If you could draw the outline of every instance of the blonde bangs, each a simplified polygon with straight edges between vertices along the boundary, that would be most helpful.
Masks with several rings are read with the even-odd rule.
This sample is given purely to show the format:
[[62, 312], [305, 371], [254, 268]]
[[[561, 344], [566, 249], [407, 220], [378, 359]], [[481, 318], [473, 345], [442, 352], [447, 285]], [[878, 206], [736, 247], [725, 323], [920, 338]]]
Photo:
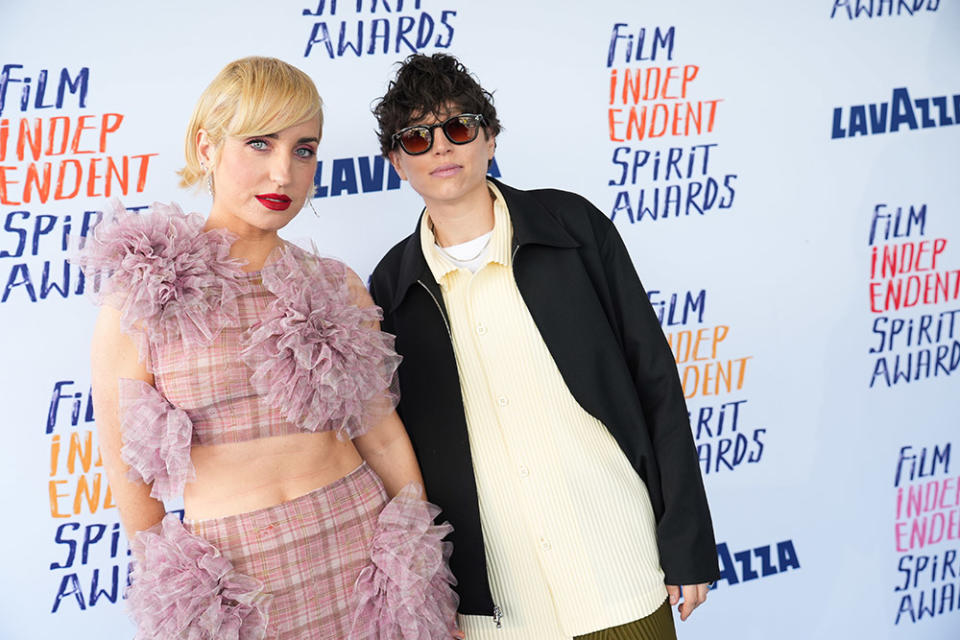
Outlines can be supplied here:
[[244, 74], [240, 81], [230, 122], [225, 124], [224, 133], [229, 136], [242, 137], [274, 133], [319, 116], [318, 136], [322, 128], [322, 101], [311, 79], [301, 71], [289, 66], [285, 68], [273, 68], [270, 73]]
[[201, 96], [189, 124], [185, 141], [186, 166], [177, 173], [181, 176], [181, 187], [199, 186], [209, 170], [201, 165], [196, 150], [197, 131], [203, 129], [215, 145], [219, 146], [225, 137], [244, 137], [271, 134], [314, 118], [318, 119], [318, 137], [322, 135], [323, 120], [322, 101], [312, 79], [302, 71], [287, 63], [274, 58], [248, 57], [229, 63], [214, 79]]

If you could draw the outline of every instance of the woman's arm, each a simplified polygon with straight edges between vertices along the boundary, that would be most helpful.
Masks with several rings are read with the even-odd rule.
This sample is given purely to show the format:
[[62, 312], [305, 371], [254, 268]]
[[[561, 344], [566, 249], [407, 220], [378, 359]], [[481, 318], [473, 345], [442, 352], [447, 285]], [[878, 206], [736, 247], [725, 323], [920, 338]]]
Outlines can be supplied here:
[[153, 378], [141, 361], [134, 341], [120, 330], [120, 310], [104, 305], [101, 309], [95, 325], [91, 349], [93, 399], [99, 445], [109, 484], [128, 538], [132, 539], [135, 534], [160, 522], [166, 513], [162, 502], [150, 497], [150, 485], [128, 479], [129, 466], [121, 460], [122, 439], [118, 401], [118, 383], [121, 378], [139, 379], [153, 385]]
[[389, 497], [393, 497], [407, 484], [416, 483], [422, 486], [423, 481], [415, 455], [403, 424], [395, 411], [391, 411], [374, 427], [365, 434], [354, 439], [353, 442], [361, 456], [382, 480]]

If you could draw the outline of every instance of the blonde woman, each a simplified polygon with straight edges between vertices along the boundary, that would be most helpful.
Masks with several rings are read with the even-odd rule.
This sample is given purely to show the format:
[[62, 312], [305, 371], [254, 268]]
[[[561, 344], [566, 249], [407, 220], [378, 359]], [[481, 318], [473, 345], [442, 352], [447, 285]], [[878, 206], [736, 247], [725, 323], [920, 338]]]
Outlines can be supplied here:
[[[201, 95], [188, 129], [182, 186], [207, 185], [213, 200], [209, 216], [185, 215], [174, 206], [157, 205], [145, 216], [115, 211], [87, 238], [78, 258], [88, 276], [105, 276], [92, 350], [94, 400], [101, 451], [136, 563], [128, 599], [140, 638], [451, 638], [456, 603], [447, 566], [448, 543], [440, 542], [450, 527], [432, 525], [438, 509], [420, 499], [421, 476], [405, 430], [395, 412], [393, 337], [378, 330], [380, 315], [357, 276], [344, 265], [288, 244], [276, 233], [297, 215], [311, 193], [323, 123], [320, 96], [307, 74], [274, 58], [246, 58], [228, 64]], [[162, 500], [183, 494], [185, 521], [166, 513]]]

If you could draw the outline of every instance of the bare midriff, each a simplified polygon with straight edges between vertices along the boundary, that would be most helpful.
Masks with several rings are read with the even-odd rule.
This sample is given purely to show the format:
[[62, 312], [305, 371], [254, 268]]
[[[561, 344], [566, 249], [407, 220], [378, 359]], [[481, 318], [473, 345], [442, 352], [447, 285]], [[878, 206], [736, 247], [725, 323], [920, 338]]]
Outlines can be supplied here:
[[204, 520], [253, 511], [289, 501], [336, 481], [358, 467], [363, 460], [350, 440], [340, 441], [333, 431], [316, 433], [303, 433], [256, 439], [238, 443], [192, 446], [191, 456], [196, 472], [196, 480], [187, 483], [184, 493], [185, 517], [192, 520]]

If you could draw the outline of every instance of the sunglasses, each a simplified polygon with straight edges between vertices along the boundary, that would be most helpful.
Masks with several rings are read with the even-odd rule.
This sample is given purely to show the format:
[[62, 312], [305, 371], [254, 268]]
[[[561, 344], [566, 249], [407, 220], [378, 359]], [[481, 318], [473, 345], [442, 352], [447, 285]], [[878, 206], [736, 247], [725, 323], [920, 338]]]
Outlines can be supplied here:
[[451, 117], [442, 122], [430, 125], [418, 125], [407, 127], [392, 135], [392, 139], [395, 145], [398, 144], [408, 155], [418, 155], [426, 153], [432, 148], [434, 140], [434, 129], [441, 128], [445, 136], [452, 144], [461, 145], [469, 143], [476, 139], [480, 129], [485, 123], [484, 116], [477, 114], [460, 114]]

